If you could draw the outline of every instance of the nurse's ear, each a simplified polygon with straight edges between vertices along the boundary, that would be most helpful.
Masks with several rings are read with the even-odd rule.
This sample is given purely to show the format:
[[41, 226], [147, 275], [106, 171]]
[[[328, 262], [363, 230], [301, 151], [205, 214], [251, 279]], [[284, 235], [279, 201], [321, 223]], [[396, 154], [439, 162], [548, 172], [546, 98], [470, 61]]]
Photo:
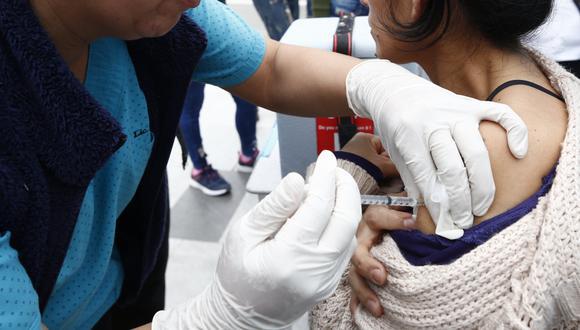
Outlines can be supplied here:
[[439, 0], [411, 0], [411, 6], [410, 11], [411, 9], [410, 16], [410, 21], [414, 23], [415, 22], [419, 20], [419, 19], [422, 15], [427, 5], [428, 1], [441, 1]]

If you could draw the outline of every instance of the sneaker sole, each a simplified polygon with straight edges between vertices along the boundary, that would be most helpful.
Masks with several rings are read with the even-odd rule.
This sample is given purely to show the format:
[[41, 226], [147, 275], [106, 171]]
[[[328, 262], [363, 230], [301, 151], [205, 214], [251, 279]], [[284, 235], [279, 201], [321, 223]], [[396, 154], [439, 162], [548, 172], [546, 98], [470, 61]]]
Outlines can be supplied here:
[[194, 188], [201, 190], [205, 195], [212, 196], [218, 196], [227, 194], [229, 191], [229, 189], [227, 189], [211, 190], [203, 186], [196, 181], [191, 178], [189, 180], [189, 185]]
[[250, 173], [254, 170], [254, 166], [247, 166], [239, 164], [238, 163], [237, 171], [240, 172], [246, 173]]

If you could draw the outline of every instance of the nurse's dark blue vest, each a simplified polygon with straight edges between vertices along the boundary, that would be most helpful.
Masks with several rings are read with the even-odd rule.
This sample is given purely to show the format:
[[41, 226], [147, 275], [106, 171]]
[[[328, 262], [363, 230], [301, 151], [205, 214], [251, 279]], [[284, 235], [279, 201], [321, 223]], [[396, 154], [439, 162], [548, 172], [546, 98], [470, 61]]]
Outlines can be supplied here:
[[[62, 265], [88, 184], [102, 165], [126, 140], [116, 120], [93, 99], [69, 70], [38, 21], [26, 0], [0, 0], [0, 233], [12, 232], [11, 246], [18, 251], [20, 260], [26, 270], [39, 297], [41, 312], [45, 307]], [[169, 214], [167, 185], [165, 171], [187, 87], [194, 69], [206, 46], [205, 34], [195, 23], [185, 17], [166, 35], [159, 38], [128, 42], [129, 51], [148, 105], [151, 131], [156, 135], [150, 159], [135, 196], [118, 220], [116, 242], [122, 257], [125, 275], [121, 301], [129, 302], [136, 297], [155, 263], [165, 232]]]

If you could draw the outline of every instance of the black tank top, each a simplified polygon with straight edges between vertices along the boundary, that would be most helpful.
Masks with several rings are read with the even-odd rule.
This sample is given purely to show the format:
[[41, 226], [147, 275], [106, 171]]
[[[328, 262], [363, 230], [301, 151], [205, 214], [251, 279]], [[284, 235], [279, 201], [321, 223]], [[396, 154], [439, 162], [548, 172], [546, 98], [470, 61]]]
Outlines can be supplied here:
[[501, 85], [494, 89], [485, 101], [492, 101], [500, 92], [509, 87], [516, 85], [523, 85], [528, 86], [543, 92], [564, 102], [563, 97], [549, 90], [544, 87], [530, 81], [524, 80], [511, 80], [501, 84]]

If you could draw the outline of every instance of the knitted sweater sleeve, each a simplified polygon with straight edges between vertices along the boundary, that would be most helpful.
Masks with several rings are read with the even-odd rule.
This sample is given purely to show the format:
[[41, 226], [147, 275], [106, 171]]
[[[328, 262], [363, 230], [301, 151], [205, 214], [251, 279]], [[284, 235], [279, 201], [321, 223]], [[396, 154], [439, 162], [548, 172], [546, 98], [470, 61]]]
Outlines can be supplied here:
[[[356, 327], [353, 321], [349, 306], [351, 297], [349, 283], [348, 270], [343, 274], [339, 285], [335, 292], [327, 299], [313, 308], [309, 317], [311, 329], [355, 329]], [[351, 160], [342, 159], [337, 154], [337, 165], [353, 176], [361, 194], [372, 194], [377, 192], [379, 188], [378, 183], [372, 175], [360, 165]], [[311, 176], [314, 169], [314, 164], [310, 164], [306, 172], [307, 179]]]
[[338, 287], [330, 297], [315, 306], [310, 312], [309, 318], [310, 328], [314, 330], [319, 329], [329, 329], [350, 330], [357, 329], [357, 327], [350, 311], [350, 306], [351, 294], [348, 276], [350, 265], [342, 276], [342, 277]]
[[[355, 180], [361, 194], [371, 194], [376, 192], [379, 188], [377, 181], [361, 166], [350, 160], [338, 158], [337, 163], [338, 167], [343, 169], [349, 173]], [[306, 171], [306, 179], [308, 180], [313, 173], [315, 164], [309, 165]]]
[[569, 115], [568, 129], [562, 148], [553, 184], [549, 192], [540, 199], [536, 208], [516, 222], [452, 263], [444, 265], [413, 266], [408, 263], [391, 237], [385, 234], [382, 242], [371, 250], [372, 255], [389, 270], [388, 284], [382, 287], [371, 286], [377, 294], [386, 313], [378, 319], [360, 307], [352, 317], [349, 308], [350, 290], [346, 273], [334, 294], [312, 310], [310, 323], [313, 329], [350, 329], [357, 326], [363, 329], [397, 329], [418, 328], [441, 329], [580, 329], [580, 256], [580, 172], [578, 168], [580, 161], [580, 97], [580, 81], [555, 63], [537, 54], [531, 53], [549, 75], [553, 85], [565, 97]]

